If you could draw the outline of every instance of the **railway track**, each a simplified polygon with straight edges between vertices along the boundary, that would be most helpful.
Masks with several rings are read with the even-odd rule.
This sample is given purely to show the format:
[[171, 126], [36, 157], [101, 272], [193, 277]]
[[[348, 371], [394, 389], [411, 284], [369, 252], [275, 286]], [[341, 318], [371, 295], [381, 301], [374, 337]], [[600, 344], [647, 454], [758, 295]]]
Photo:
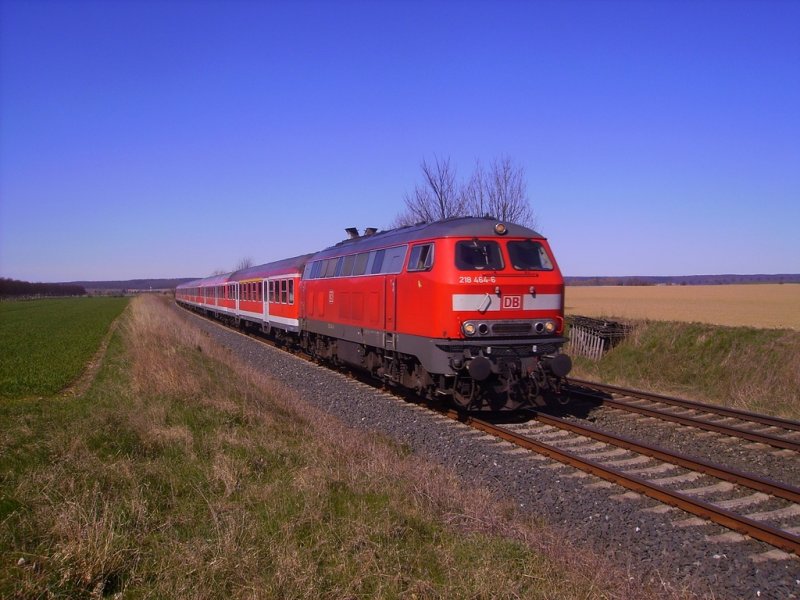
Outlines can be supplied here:
[[773, 447], [800, 452], [800, 422], [657, 394], [587, 381], [569, 377], [568, 391], [570, 395], [604, 406], [676, 423], [695, 428], [768, 445]]
[[[450, 409], [440, 410], [443, 414], [479, 430], [657, 500], [751, 537], [800, 556], [800, 526], [784, 526], [778, 523], [795, 520], [800, 525], [800, 488], [696, 459], [675, 452], [607, 433], [589, 426], [534, 412], [531, 421], [519, 424], [500, 425]], [[770, 506], [770, 510], [749, 510], [754, 505]], [[702, 500], [707, 496], [716, 496], [714, 501]]]

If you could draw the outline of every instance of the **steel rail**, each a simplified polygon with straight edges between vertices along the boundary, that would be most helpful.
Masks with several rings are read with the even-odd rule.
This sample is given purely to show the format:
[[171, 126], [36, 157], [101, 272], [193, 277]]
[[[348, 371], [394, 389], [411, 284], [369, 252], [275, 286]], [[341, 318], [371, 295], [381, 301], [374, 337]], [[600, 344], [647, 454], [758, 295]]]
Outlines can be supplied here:
[[729, 426], [691, 417], [677, 415], [659, 410], [636, 405], [629, 402], [601, 396], [571, 387], [568, 393], [597, 401], [604, 405], [630, 412], [634, 412], [659, 419], [678, 423], [688, 426], [741, 438], [783, 449], [787, 449], [800, 452], [800, 441], [795, 441], [773, 435], [758, 433], [737, 427]]
[[536, 452], [657, 500], [673, 506], [784, 550], [800, 556], [800, 536], [796, 536], [787, 531], [765, 524], [684, 494], [659, 487], [650, 483], [642, 478], [608, 468], [599, 463], [572, 453], [454, 410], [439, 411], [453, 419], [522, 447]]
[[772, 479], [760, 477], [752, 474], [718, 465], [699, 459], [624, 437], [611, 434], [587, 425], [583, 425], [549, 415], [532, 411], [534, 418], [541, 423], [545, 424], [615, 446], [619, 447], [688, 469], [706, 474], [716, 478], [782, 498], [789, 501], [800, 504], [800, 488], [785, 484]]
[[573, 378], [568, 378], [568, 383], [600, 390], [648, 400], [653, 400], [665, 404], [699, 410], [724, 416], [789, 430], [800, 431], [800, 421], [781, 418], [721, 406], [638, 390], [619, 387], [592, 381]]

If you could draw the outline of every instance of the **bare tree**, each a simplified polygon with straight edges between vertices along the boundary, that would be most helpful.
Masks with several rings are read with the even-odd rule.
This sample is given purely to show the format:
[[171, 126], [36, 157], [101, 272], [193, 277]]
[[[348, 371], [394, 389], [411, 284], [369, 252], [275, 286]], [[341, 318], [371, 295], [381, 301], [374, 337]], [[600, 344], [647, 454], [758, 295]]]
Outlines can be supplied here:
[[249, 267], [253, 266], [253, 259], [250, 257], [244, 257], [239, 260], [234, 268], [234, 271], [238, 271], [249, 268]]
[[480, 160], [478, 160], [472, 175], [470, 179], [464, 188], [463, 192], [466, 208], [466, 212], [474, 216], [486, 216], [489, 212], [489, 203], [487, 179], [487, 174]]
[[465, 190], [464, 195], [469, 201], [469, 212], [480, 216], [489, 215], [503, 221], [535, 227], [535, 218], [527, 194], [524, 168], [520, 165], [515, 164], [509, 157], [503, 156], [492, 163], [487, 173], [479, 162]]
[[405, 195], [404, 200], [406, 206], [405, 211], [398, 215], [394, 222], [396, 226], [408, 225], [423, 222], [431, 222], [452, 217], [465, 215], [465, 202], [461, 187], [457, 184], [455, 168], [451, 166], [450, 158], [442, 159], [435, 157], [432, 165], [424, 159], [421, 164], [423, 175], [423, 183], [415, 185], [413, 193]]
[[537, 223], [527, 195], [524, 168], [505, 155], [491, 163], [487, 170], [479, 160], [468, 182], [464, 186], [457, 181], [455, 168], [451, 166], [450, 160], [434, 157], [433, 164], [422, 161], [423, 182], [416, 185], [412, 194], [406, 194], [404, 198], [405, 210], [395, 218], [393, 225], [397, 227], [418, 223], [426, 223], [457, 216], [490, 216], [506, 222], [513, 222], [533, 228]]

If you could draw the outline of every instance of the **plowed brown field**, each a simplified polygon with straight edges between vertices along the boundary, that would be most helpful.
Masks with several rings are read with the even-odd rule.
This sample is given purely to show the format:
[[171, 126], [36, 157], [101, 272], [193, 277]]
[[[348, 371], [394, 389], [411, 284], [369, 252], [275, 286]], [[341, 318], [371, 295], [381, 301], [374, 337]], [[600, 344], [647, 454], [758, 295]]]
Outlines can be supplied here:
[[757, 284], [749, 285], [685, 286], [567, 286], [566, 291], [566, 314], [629, 319], [641, 319], [698, 322], [732, 326], [749, 326], [761, 328], [782, 328], [800, 330], [800, 284]]

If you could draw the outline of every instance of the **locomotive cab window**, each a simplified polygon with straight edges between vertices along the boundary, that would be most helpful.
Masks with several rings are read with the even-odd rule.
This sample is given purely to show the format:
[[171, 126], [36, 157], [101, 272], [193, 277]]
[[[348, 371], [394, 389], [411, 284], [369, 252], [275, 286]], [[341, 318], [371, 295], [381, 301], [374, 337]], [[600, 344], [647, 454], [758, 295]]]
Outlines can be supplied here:
[[464, 271], [487, 270], [502, 270], [504, 265], [499, 245], [497, 242], [474, 239], [470, 241], [459, 241], [456, 245], [456, 267], [460, 270]]
[[544, 247], [541, 243], [531, 240], [526, 240], [522, 241], [509, 241], [507, 245], [508, 251], [512, 266], [516, 270], [525, 270], [548, 271], [553, 269], [553, 264], [548, 255]]
[[433, 264], [433, 244], [425, 244], [412, 247], [408, 267], [408, 272], [417, 271], [426, 271], [431, 269]]

